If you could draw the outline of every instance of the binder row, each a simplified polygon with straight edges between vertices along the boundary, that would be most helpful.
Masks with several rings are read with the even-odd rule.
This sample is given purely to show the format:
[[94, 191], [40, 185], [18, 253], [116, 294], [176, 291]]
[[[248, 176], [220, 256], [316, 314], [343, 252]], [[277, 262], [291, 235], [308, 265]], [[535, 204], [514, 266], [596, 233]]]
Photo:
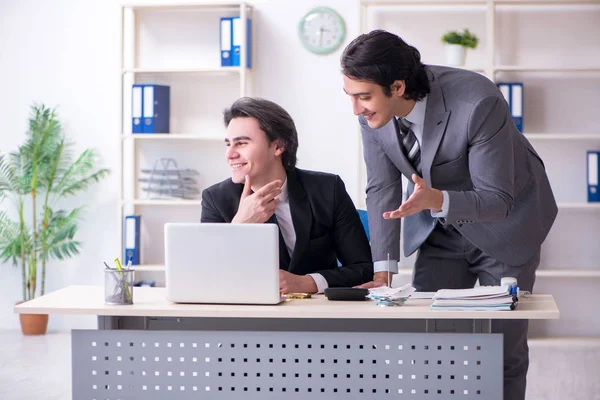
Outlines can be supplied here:
[[170, 109], [170, 87], [168, 86], [149, 84], [134, 84], [132, 87], [132, 133], [169, 133]]
[[523, 132], [523, 83], [519, 82], [500, 82], [496, 84], [506, 100], [507, 101], [512, 118], [517, 128], [521, 132]]
[[[224, 17], [220, 18], [220, 33], [221, 65], [222, 67], [233, 66], [240, 66], [240, 51], [242, 43], [242, 26], [240, 16], [234, 17]], [[251, 19], [247, 19], [246, 32], [247, 42], [246, 40], [247, 58], [247, 68], [251, 68]]]

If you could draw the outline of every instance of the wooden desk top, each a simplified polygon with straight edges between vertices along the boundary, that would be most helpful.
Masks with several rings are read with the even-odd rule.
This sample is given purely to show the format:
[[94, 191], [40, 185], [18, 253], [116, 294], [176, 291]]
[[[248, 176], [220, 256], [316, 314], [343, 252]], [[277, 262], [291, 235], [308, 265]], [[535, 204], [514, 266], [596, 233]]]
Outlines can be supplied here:
[[134, 305], [118, 306], [104, 305], [103, 286], [84, 286], [74, 285], [56, 291], [15, 306], [15, 313], [117, 316], [181, 317], [259, 318], [368, 319], [559, 319], [559, 312], [552, 295], [532, 295], [520, 298], [517, 308], [512, 311], [452, 311], [430, 310], [431, 299], [409, 299], [404, 305], [397, 307], [378, 307], [371, 301], [358, 302], [328, 301], [324, 295], [315, 295], [312, 299], [290, 300], [278, 305], [222, 305], [200, 304], [179, 304], [166, 301], [164, 288], [134, 287]]

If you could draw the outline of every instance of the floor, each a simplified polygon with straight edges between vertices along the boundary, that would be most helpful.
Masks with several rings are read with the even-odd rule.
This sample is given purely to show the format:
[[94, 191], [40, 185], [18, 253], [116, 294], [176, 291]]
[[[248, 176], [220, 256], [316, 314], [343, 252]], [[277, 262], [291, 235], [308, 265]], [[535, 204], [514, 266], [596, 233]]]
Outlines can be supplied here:
[[[70, 379], [71, 375], [70, 364], [71, 357], [70, 344], [70, 337], [68, 333], [51, 332], [43, 336], [26, 337], [16, 330], [0, 330], [0, 400], [71, 400]], [[554, 339], [530, 341], [530, 357], [531, 361], [528, 382], [527, 399], [538, 400], [568, 399], [573, 400], [600, 400], [600, 339], [594, 339], [571, 341]]]

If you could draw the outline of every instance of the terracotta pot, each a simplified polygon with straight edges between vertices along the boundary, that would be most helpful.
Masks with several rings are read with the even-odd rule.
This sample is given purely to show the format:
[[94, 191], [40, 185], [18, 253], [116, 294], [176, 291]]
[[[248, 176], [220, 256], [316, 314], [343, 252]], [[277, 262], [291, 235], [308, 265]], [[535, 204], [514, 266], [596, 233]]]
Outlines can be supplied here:
[[[48, 314], [19, 314], [19, 316], [22, 333], [26, 335], [41, 335], [45, 334], [47, 330], [48, 320]], [[20, 304], [20, 302], [16, 304]]]

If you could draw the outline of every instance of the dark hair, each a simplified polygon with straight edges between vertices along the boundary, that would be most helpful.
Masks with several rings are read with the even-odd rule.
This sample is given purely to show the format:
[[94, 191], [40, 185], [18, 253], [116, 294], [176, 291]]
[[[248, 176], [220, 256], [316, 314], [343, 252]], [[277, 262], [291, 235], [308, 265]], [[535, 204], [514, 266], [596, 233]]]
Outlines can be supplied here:
[[234, 102], [231, 107], [223, 111], [224, 123], [227, 128], [232, 119], [240, 117], [250, 117], [256, 119], [259, 123], [260, 129], [265, 133], [270, 144], [275, 141], [279, 141], [284, 148], [282, 156], [282, 162], [285, 169], [290, 170], [294, 169], [297, 161], [298, 140], [296, 127], [292, 118], [287, 111], [280, 106], [273, 102], [262, 98], [242, 97]]
[[391, 96], [391, 85], [395, 80], [404, 80], [406, 85], [405, 98], [417, 101], [423, 99], [430, 90], [427, 74], [427, 68], [421, 61], [421, 55], [415, 47], [409, 45], [398, 36], [383, 30], [375, 30], [365, 34], [360, 35], [347, 46], [341, 57], [341, 65], [343, 74], [355, 79], [372, 82], [382, 86], [385, 96]]

